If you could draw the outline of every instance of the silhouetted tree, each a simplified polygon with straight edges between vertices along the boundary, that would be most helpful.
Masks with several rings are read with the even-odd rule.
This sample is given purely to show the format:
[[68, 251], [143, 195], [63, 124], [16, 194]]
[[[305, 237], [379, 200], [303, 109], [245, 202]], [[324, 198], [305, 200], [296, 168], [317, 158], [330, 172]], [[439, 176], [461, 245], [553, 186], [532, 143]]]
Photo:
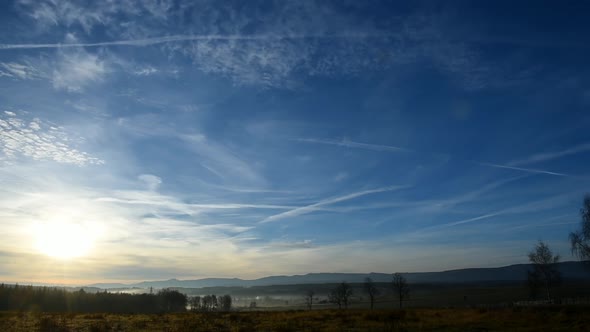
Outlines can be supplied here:
[[207, 295], [202, 298], [201, 303], [201, 310], [206, 311], [215, 311], [217, 308], [217, 299], [216, 295]]
[[187, 295], [183, 294], [176, 290], [167, 289], [163, 289], [158, 292], [157, 296], [160, 300], [161, 304], [161, 309], [167, 312], [181, 312], [186, 310], [187, 302]]
[[315, 294], [316, 293], [312, 290], [308, 290], [306, 293], [305, 300], [307, 306], [309, 310], [311, 310], [313, 305], [313, 301]]
[[232, 306], [232, 299], [230, 295], [224, 295], [217, 298], [218, 304], [218, 310], [225, 311], [230, 311]]
[[342, 282], [330, 293], [329, 297], [329, 301], [338, 305], [340, 310], [343, 305], [346, 309], [348, 307], [349, 301], [353, 293], [352, 289], [348, 283]]
[[342, 306], [341, 298], [339, 297], [337, 289], [333, 289], [329, 295], [328, 297], [328, 301], [331, 303], [337, 304], [339, 308], [340, 310]]
[[571, 245], [572, 254], [576, 255], [583, 261], [590, 263], [590, 194], [586, 194], [583, 201], [583, 205], [580, 212], [582, 218], [581, 225], [581, 229], [575, 232], [570, 233], [569, 237]]
[[534, 270], [530, 271], [531, 270], [527, 271], [527, 283], [529, 290], [529, 295], [530, 299], [537, 299], [537, 298], [539, 294], [539, 289], [541, 288], [542, 284], [538, 272]]
[[9, 285], [0, 284], [0, 311], [17, 311], [36, 310], [44, 312], [98, 312], [121, 313], [155, 313], [169, 311], [185, 311], [186, 305], [186, 296], [174, 290], [164, 290], [156, 294], [135, 294], [99, 292], [93, 293], [84, 288], [77, 291], [68, 291], [64, 288], [57, 288]]
[[372, 279], [369, 277], [367, 277], [363, 285], [363, 288], [369, 297], [370, 301], [370, 306], [372, 310], [374, 307], [374, 303], [375, 297], [379, 294], [379, 290], [376, 286]]
[[393, 276], [392, 285], [394, 291], [398, 297], [399, 301], [399, 306], [401, 309], [403, 305], [403, 301], [407, 300], [409, 297], [409, 291], [410, 293], [409, 286], [407, 282], [407, 281], [403, 275], [399, 273], [395, 273]]
[[201, 297], [199, 296], [194, 296], [189, 299], [189, 304], [191, 311], [197, 311], [201, 309]]
[[556, 285], [560, 282], [561, 278], [560, 274], [556, 266], [560, 259], [559, 255], [554, 255], [547, 244], [540, 240], [539, 242], [532, 251], [528, 253], [529, 260], [533, 265], [535, 275], [545, 287], [548, 300], [551, 300], [551, 294], [550, 290], [552, 286]]

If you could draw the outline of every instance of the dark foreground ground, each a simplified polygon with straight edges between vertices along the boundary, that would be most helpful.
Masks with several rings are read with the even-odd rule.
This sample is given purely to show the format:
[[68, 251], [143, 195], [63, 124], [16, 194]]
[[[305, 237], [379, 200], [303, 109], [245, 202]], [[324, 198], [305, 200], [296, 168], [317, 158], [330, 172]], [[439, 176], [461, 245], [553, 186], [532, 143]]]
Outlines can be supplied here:
[[338, 310], [243, 312], [221, 313], [191, 313], [154, 315], [134, 314], [57, 314], [5, 312], [0, 314], [0, 331], [51, 331], [55, 332], [82, 331], [100, 332], [105, 331], [277, 331], [590, 331], [590, 307], [582, 306], [556, 306], [550, 307], [507, 308], [501, 309], [418, 309], [396, 310]]

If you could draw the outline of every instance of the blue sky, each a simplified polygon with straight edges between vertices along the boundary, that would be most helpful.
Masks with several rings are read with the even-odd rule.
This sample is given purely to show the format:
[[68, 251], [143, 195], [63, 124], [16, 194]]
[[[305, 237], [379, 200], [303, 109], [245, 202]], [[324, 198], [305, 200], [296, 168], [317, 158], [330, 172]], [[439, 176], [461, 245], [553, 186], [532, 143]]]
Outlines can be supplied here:
[[536, 241], [542, 240], [570, 260], [567, 235], [578, 227], [582, 196], [590, 187], [590, 87], [588, 3], [580, 2], [496, 2], [492, 3], [356, 1], [98, 1], [22, 0], [2, 3], [0, 14], [0, 221], [0, 279], [7, 281], [45, 281], [73, 283], [207, 277], [252, 277], [313, 272], [381, 272], [426, 271], [523, 263]]

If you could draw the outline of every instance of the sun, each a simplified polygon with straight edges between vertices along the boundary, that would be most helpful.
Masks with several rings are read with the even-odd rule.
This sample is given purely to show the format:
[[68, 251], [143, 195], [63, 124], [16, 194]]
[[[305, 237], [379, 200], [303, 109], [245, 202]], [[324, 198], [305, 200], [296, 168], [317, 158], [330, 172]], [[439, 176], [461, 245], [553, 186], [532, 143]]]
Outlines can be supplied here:
[[84, 201], [68, 200], [69, 204], [65, 206], [62, 202], [66, 200], [57, 196], [55, 205], [40, 209], [35, 219], [29, 226], [30, 235], [32, 239], [31, 243], [36, 251], [44, 255], [54, 258], [64, 260], [68, 260], [90, 255], [98, 241], [104, 235], [104, 224], [95, 219], [102, 215], [100, 209]]
[[90, 228], [80, 223], [60, 221], [49, 221], [40, 223], [36, 226], [35, 239], [37, 250], [42, 253], [48, 256], [61, 259], [70, 259], [87, 255], [93, 247], [95, 240], [95, 236]]

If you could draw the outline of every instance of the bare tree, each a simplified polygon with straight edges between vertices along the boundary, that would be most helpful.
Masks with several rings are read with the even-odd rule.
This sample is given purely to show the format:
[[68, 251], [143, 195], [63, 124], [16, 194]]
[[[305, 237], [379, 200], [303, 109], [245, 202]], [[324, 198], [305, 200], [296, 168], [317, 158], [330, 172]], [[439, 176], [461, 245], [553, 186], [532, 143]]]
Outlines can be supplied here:
[[199, 296], [194, 296], [189, 299], [189, 304], [191, 312], [192, 311], [196, 311], [201, 309], [201, 297]]
[[575, 232], [570, 233], [569, 237], [571, 245], [572, 254], [576, 255], [583, 261], [590, 263], [590, 194], [586, 194], [583, 201], [583, 205], [580, 212], [582, 218], [581, 225], [581, 229]]
[[329, 301], [338, 305], [339, 309], [341, 309], [343, 305], [347, 309], [349, 302], [350, 298], [353, 292], [349, 284], [345, 282], [341, 282], [330, 294], [329, 297]]
[[328, 301], [331, 303], [337, 304], [340, 310], [342, 306], [341, 298], [339, 296], [337, 289], [333, 289], [330, 293], [328, 297]]
[[372, 279], [368, 276], [365, 280], [363, 287], [365, 292], [366, 292], [369, 297], [370, 301], [370, 306], [372, 310], [374, 307], [374, 303], [375, 297], [379, 294], [379, 290], [376, 286]]
[[399, 306], [401, 309], [403, 305], [403, 301], [407, 300], [409, 297], [410, 290], [407, 281], [403, 275], [399, 273], [396, 273], [393, 275], [392, 286], [399, 299]]
[[218, 310], [223, 311], [230, 311], [232, 306], [232, 299], [230, 295], [222, 295], [224, 296], [220, 296], [217, 298], [218, 306]]
[[529, 260], [533, 265], [535, 277], [539, 279], [541, 283], [545, 286], [547, 296], [547, 300], [551, 300], [551, 293], [550, 291], [551, 287], [559, 283], [561, 278], [556, 266], [560, 259], [559, 255], [554, 255], [549, 246], [542, 241], [539, 242], [532, 251], [528, 253]]
[[216, 295], [205, 295], [201, 300], [201, 310], [206, 311], [213, 311], [217, 310], [217, 299]]
[[310, 311], [312, 309], [313, 301], [315, 294], [316, 293], [312, 290], [308, 290], [306, 293], [305, 300], [307, 306]]

